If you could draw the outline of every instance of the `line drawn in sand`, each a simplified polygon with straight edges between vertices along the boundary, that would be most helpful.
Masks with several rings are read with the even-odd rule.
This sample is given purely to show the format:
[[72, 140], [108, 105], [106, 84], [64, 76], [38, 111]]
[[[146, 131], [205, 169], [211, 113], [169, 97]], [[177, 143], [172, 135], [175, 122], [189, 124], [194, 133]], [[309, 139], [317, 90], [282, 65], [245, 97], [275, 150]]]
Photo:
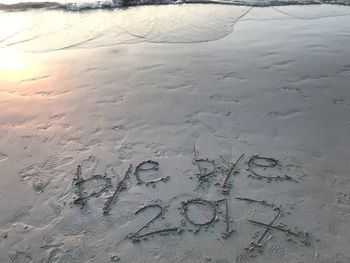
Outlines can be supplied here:
[[[227, 239], [233, 231], [230, 227], [230, 223], [228, 211], [228, 199], [222, 199], [214, 201], [206, 200], [202, 198], [194, 198], [182, 202], [181, 205], [182, 212], [180, 214], [197, 229], [193, 230], [187, 230], [196, 234], [202, 227], [206, 228], [211, 225], [214, 225], [218, 219], [217, 215], [218, 213], [218, 207], [220, 203], [225, 202], [226, 208], [225, 223], [225, 230], [223, 233], [223, 238]], [[164, 215], [167, 210], [167, 208], [159, 204], [152, 204], [141, 207], [133, 214], [137, 215], [142, 212], [148, 209], [157, 209], [159, 210], [157, 214], [134, 233], [130, 233], [127, 237], [131, 239], [134, 242], [139, 241], [142, 239], [147, 240], [146, 237], [155, 235], [156, 234], [167, 235], [172, 232], [175, 233], [181, 233], [184, 229], [180, 227], [169, 227], [152, 231], [143, 234], [139, 233], [146, 229], [157, 219], [164, 216]], [[202, 220], [203, 219], [194, 219], [187, 213], [196, 206], [199, 210], [200, 205], [204, 208], [209, 208], [206, 210], [210, 210], [210, 216], [206, 217]], [[185, 225], [185, 221], [181, 220], [182, 225]]]
[[291, 230], [291, 228], [286, 225], [281, 224], [277, 226], [274, 225], [277, 220], [283, 215], [282, 207], [266, 201], [264, 200], [257, 200], [249, 198], [241, 197], [236, 197], [235, 199], [240, 201], [244, 201], [250, 203], [255, 203], [263, 206], [272, 208], [273, 210], [277, 212], [273, 219], [269, 223], [265, 223], [251, 219], [247, 219], [247, 221], [255, 225], [261, 226], [266, 229], [261, 236], [255, 241], [251, 241], [249, 247], [244, 247], [250, 257], [254, 257], [257, 256], [256, 252], [262, 253], [264, 246], [264, 241], [269, 233], [275, 230], [285, 233], [287, 237], [292, 236], [297, 238], [306, 246], [310, 246], [310, 237], [309, 233], [305, 231], [301, 231], [295, 232]]
[[[217, 165], [214, 160], [198, 158], [198, 154], [194, 145], [194, 158], [193, 163], [197, 165], [198, 171], [198, 187], [204, 182], [212, 182], [218, 173], [222, 172], [224, 176], [222, 182], [215, 182], [215, 186], [219, 185], [221, 189], [216, 189], [218, 193], [225, 196], [225, 198], [216, 200], [207, 200], [206, 197], [193, 197], [181, 202], [177, 208], [181, 211], [180, 214], [182, 217], [180, 226], [172, 226], [166, 222], [164, 228], [158, 227], [154, 230], [149, 227], [157, 221], [164, 219], [164, 215], [168, 210], [168, 206], [164, 203], [153, 203], [138, 208], [134, 214], [141, 220], [145, 213], [154, 213], [154, 215], [134, 232], [126, 236], [134, 242], [145, 240], [156, 235], [180, 234], [185, 230], [195, 234], [203, 228], [205, 232], [210, 227], [216, 227], [216, 223], [222, 219], [224, 223], [224, 227], [221, 238], [226, 239], [236, 230], [232, 228], [229, 208], [231, 184], [230, 180], [232, 176], [239, 173], [238, 167], [244, 158], [246, 153], [241, 154], [235, 163], [226, 161], [221, 155], [222, 164]], [[262, 234], [256, 233], [249, 246], [245, 248], [244, 252], [245, 256], [254, 257], [262, 253], [269, 240], [269, 236], [276, 232], [284, 233], [287, 237], [287, 241], [300, 242], [305, 246], [309, 246], [311, 238], [308, 232], [303, 231], [299, 231], [297, 227], [292, 230], [288, 225], [276, 222], [284, 215], [282, 207], [263, 200], [257, 200], [245, 197], [231, 197], [236, 200], [245, 202], [249, 204], [256, 204], [270, 209], [276, 213], [268, 223], [250, 219], [246, 220], [251, 224], [263, 228], [264, 232]], [[135, 174], [137, 184], [153, 185], [161, 181], [167, 182], [170, 176], [162, 177], [159, 170], [159, 162], [152, 160], [146, 160], [138, 164], [134, 171], [131, 163], [124, 176], [116, 186], [113, 194], [106, 201], [103, 208], [103, 214], [107, 216], [116, 202], [119, 194], [127, 187], [126, 183], [130, 178], [131, 174]], [[84, 205], [89, 198], [99, 196], [111, 186], [111, 179], [106, 176], [96, 175], [84, 180], [82, 177], [82, 166], [78, 165], [75, 181], [78, 197], [73, 203]], [[285, 175], [284, 177], [279, 175], [263, 175], [264, 169], [278, 168], [282, 167], [278, 160], [270, 157], [261, 157], [256, 154], [251, 156], [247, 163], [247, 171], [251, 172], [255, 178], [265, 182], [276, 181], [296, 181], [292, 177]], [[101, 184], [90, 186], [90, 191], [88, 195], [83, 188], [93, 182]], [[185, 229], [186, 222], [193, 226]], [[95, 168], [88, 168], [93, 170], [92, 174], [94, 174]]]
[[280, 176], [282, 175], [263, 175], [257, 172], [256, 169], [259, 168], [264, 170], [268, 168], [273, 168], [275, 167], [280, 169], [281, 165], [278, 160], [270, 157], [262, 157], [256, 154], [255, 154], [250, 157], [250, 158], [248, 162], [248, 169], [252, 174], [247, 176], [261, 180], [266, 180], [267, 182], [276, 181], [290, 181], [297, 182], [295, 179], [290, 176], [285, 174], [286, 175]]
[[175, 232], [179, 233], [183, 230], [182, 229], [178, 227], [172, 227], [151, 231], [143, 234], [139, 234], [145, 229], [148, 228], [150, 224], [151, 224], [165, 213], [165, 208], [162, 206], [158, 204], [151, 204], [142, 207], [135, 212], [135, 215], [137, 215], [148, 209], [152, 208], [156, 208], [160, 211], [151, 219], [134, 233], [129, 234], [127, 237], [131, 238], [133, 242], [136, 242], [147, 237], [147, 236], [151, 236], [157, 234], [167, 235], [171, 232]]
[[[207, 200], [202, 198], [195, 198], [182, 202], [182, 204], [183, 216], [193, 225], [197, 227], [194, 232], [195, 235], [201, 228], [202, 227], [207, 227], [207, 226], [215, 224], [215, 223], [218, 219], [217, 214], [218, 216], [218, 207], [220, 203], [224, 202], [225, 204], [225, 219], [224, 217], [225, 225], [225, 229], [223, 232], [223, 238], [226, 239], [229, 237], [234, 230], [230, 228], [229, 207], [229, 203], [228, 199], [221, 199], [214, 201]], [[188, 211], [189, 211], [191, 206], [200, 206], [198, 205], [206, 207], [210, 210], [211, 210], [211, 214], [212, 215], [208, 216], [208, 219], [201, 221], [203, 222], [196, 221], [189, 216]]]
[[132, 165], [131, 163], [123, 178], [118, 184], [115, 191], [112, 196], [108, 198], [103, 208], [103, 214], [108, 215], [112, 207], [115, 203], [119, 193], [120, 192], [125, 189], [126, 189], [126, 181], [129, 177], [132, 171]]
[[[156, 161], [151, 160], [147, 160], [140, 163], [136, 168], [134, 174], [136, 178], [138, 184], [145, 184], [147, 185], [156, 183], [161, 181], [166, 182], [171, 178], [169, 176], [161, 177], [155, 179], [151, 179], [147, 181], [140, 176], [140, 174], [145, 173], [147, 173], [153, 171], [158, 171], [159, 169], [159, 163]], [[147, 174], [152, 176], [154, 174]]]
[[[194, 198], [196, 199], [191, 199], [186, 201], [182, 203], [182, 210], [183, 208], [185, 218], [193, 225], [200, 227], [209, 225], [213, 223], [215, 221], [217, 213], [217, 209], [216, 207], [217, 203], [212, 201], [210, 201], [200, 198]], [[189, 207], [191, 206], [198, 205], [198, 204], [201, 205], [208, 207], [211, 211], [211, 215], [208, 220], [202, 221], [204, 222], [197, 222], [190, 218], [188, 214]]]
[[[231, 176], [239, 173], [237, 169], [237, 167], [240, 161], [244, 158], [245, 154], [244, 152], [237, 160], [234, 164], [230, 163], [228, 164], [232, 167], [230, 167], [228, 172], [224, 180], [222, 187], [222, 192], [225, 196], [226, 195], [230, 193], [230, 189], [232, 185], [230, 181], [229, 180]], [[227, 161], [222, 158], [224, 157], [220, 156], [224, 163], [227, 163]]]
[[[204, 182], [208, 182], [210, 177], [211, 176], [215, 174], [216, 170], [216, 166], [214, 161], [209, 159], [203, 159], [198, 157], [198, 155], [195, 145], [193, 148], [194, 154], [194, 158], [193, 163], [197, 165], [199, 173], [200, 174], [197, 174], [200, 184]], [[212, 167], [205, 167], [205, 165], [208, 165]]]
[[[75, 182], [75, 186], [77, 186], [77, 192], [78, 198], [73, 201], [74, 204], [79, 204], [83, 206], [85, 205], [88, 200], [89, 199], [93, 197], [98, 197], [99, 196], [108, 189], [111, 185], [111, 179], [106, 176], [98, 175], [93, 175], [87, 179], [83, 179], [82, 176], [81, 165], [78, 165], [77, 169]], [[103, 183], [99, 190], [91, 192], [90, 194], [86, 194], [85, 190], [84, 185], [89, 183], [93, 183], [94, 181], [97, 182], [99, 181]]]

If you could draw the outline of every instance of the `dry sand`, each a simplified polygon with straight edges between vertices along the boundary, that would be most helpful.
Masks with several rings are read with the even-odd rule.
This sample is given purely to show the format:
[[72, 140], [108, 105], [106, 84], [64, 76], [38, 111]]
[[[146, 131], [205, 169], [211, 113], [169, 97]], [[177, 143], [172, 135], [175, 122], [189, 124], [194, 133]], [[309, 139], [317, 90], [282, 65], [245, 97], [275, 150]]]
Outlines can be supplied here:
[[[315, 6], [264, 8], [189, 5], [142, 7], [116, 11], [120, 16], [110, 11], [79, 13], [49, 12], [52, 25], [67, 15], [66, 23], [74, 23], [75, 19], [91, 20], [79, 37], [80, 24], [65, 31], [48, 32], [41, 26], [40, 37], [29, 38], [37, 29], [9, 37], [3, 36], [0, 67], [0, 262], [221, 262], [296, 262], [350, 263], [350, 179], [349, 174], [350, 139], [350, 8], [337, 6]], [[95, 29], [107, 24], [116, 26], [97, 38]], [[228, 193], [223, 194], [223, 184], [230, 171]], [[35, 11], [21, 16], [37, 16], [37, 21], [45, 15]], [[144, 234], [163, 229], [172, 229], [168, 233]], [[147, 163], [135, 169], [144, 160], [153, 160], [159, 163]], [[244, 152], [244, 158], [235, 166], [231, 167]], [[132, 17], [121, 26], [119, 22], [127, 17]], [[8, 12], [2, 19], [14, 19]], [[124, 30], [129, 39], [118, 34]], [[132, 172], [125, 174], [132, 163]], [[154, 222], [146, 223], [158, 215]]]

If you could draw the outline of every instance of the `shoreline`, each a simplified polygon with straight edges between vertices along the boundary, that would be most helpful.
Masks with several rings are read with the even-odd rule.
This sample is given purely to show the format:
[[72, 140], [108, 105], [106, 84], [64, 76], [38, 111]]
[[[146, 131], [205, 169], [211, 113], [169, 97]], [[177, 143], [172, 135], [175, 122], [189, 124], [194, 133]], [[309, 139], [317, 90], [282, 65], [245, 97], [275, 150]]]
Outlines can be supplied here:
[[123, 9], [135, 7], [153, 6], [182, 5], [214, 5], [227, 6], [248, 7], [267, 8], [293, 6], [322, 6], [320, 5], [350, 6], [350, 2], [347, 0], [338, 0], [321, 2], [317, 0], [300, 0], [302, 1], [295, 0], [279, 1], [272, 0], [264, 2], [258, 1], [254, 2], [244, 1], [237, 1], [233, 0], [233, 2], [216, 0], [192, 0], [180, 2], [170, 1], [165, 0], [163, 3], [159, 2], [152, 2], [152, 0], [148, 3], [145, 1], [141, 2], [132, 0], [127, 3], [116, 3], [113, 1], [99, 2], [101, 1], [93, 2], [76, 2], [76, 3], [48, 1], [38, 2], [23, 2], [11, 4], [0, 3], [0, 11], [7, 12], [19, 12], [35, 10], [50, 11], [86, 12], [97, 10], [110, 10]]

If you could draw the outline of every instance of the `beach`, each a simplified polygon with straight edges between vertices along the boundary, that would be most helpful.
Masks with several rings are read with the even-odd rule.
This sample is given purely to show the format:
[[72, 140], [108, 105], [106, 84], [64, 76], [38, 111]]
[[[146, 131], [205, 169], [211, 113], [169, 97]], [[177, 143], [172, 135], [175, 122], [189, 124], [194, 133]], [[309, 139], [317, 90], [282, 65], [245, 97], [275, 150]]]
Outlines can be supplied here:
[[0, 20], [3, 25], [14, 24], [0, 33], [0, 262], [206, 262], [229, 263], [241, 262], [350, 263], [350, 177], [349, 172], [350, 140], [350, 7], [338, 5], [295, 5], [264, 7], [206, 4], [143, 6], [117, 9], [70, 12], [59, 10], [28, 10], [21, 12], [0, 12]]

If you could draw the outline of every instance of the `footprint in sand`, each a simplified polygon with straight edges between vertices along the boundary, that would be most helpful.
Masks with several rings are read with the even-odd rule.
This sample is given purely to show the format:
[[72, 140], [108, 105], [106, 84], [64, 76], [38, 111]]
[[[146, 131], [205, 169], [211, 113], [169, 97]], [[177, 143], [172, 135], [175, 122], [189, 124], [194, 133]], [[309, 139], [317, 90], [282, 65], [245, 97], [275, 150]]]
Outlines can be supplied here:
[[29, 182], [32, 186], [36, 193], [43, 192], [44, 190], [49, 184], [52, 178], [57, 177], [65, 171], [59, 168], [74, 161], [73, 157], [66, 157], [62, 158], [57, 156], [51, 156], [46, 160], [40, 163], [33, 164], [21, 170], [19, 174], [23, 180]]
[[338, 104], [341, 105], [345, 107], [350, 107], [350, 98], [344, 97], [337, 97], [339, 98], [335, 98], [333, 101], [334, 104]]
[[210, 96], [210, 99], [215, 100], [221, 102], [235, 103], [240, 104], [240, 100], [234, 97], [225, 95], [216, 95], [218, 94]]
[[272, 118], [288, 118], [300, 115], [300, 111], [295, 109], [288, 109], [290, 110], [282, 111], [276, 111], [268, 113], [268, 115]]
[[218, 80], [229, 80], [233, 79], [241, 81], [245, 81], [246, 79], [247, 78], [242, 75], [238, 74], [234, 72], [228, 72], [230, 73], [220, 74], [218, 76]]
[[285, 86], [281, 88], [280, 87], [280, 91], [285, 92], [296, 93], [302, 95], [304, 92], [302, 88], [296, 87]]
[[97, 101], [97, 104], [116, 104], [121, 102], [124, 101], [125, 97], [126, 96], [122, 95], [121, 96], [110, 98], [112, 99], [106, 99]]
[[350, 207], [350, 194], [345, 193], [341, 192], [340, 192], [338, 193], [337, 193], [335, 197], [336, 197], [336, 200], [338, 204], [348, 206]]
[[340, 69], [336, 72], [338, 73], [343, 74], [350, 74], [350, 64], [346, 64], [348, 65], [345, 65]]
[[2, 153], [0, 153], [0, 161], [4, 161], [7, 160], [8, 156], [6, 154]]
[[55, 115], [51, 117], [50, 117], [49, 121], [45, 124], [47, 125], [40, 126], [36, 128], [38, 129], [43, 130], [45, 130], [49, 128], [55, 124], [55, 122], [56, 122], [62, 119], [67, 115], [63, 113]]
[[[78, 140], [80, 139], [71, 138], [67, 138], [69, 139], [64, 139], [59, 142], [59, 145], [63, 147], [65, 150], [74, 152], [79, 151], [85, 151], [88, 149], [88, 145], [85, 145]], [[91, 144], [90, 145], [91, 147]]]
[[33, 262], [33, 260], [31, 256], [26, 252], [20, 251], [16, 251], [15, 254], [11, 255], [10, 258], [12, 262], [17, 263], [28, 263]]

